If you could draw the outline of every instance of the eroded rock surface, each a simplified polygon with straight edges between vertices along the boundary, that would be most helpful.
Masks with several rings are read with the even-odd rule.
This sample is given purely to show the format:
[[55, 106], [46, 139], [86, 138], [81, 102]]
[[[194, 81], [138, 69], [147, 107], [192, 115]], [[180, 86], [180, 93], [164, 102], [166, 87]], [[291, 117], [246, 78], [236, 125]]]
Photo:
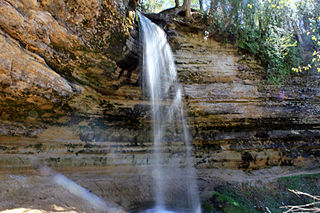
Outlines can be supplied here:
[[177, 67], [180, 79], [184, 84], [187, 108], [194, 139], [197, 168], [230, 168], [257, 169], [270, 166], [283, 165], [308, 166], [312, 167], [319, 164], [319, 152], [318, 148], [320, 132], [319, 127], [319, 99], [315, 98], [320, 88], [307, 86], [293, 86], [271, 87], [263, 84], [261, 73], [263, 73], [262, 67], [252, 59], [237, 53], [235, 49], [226, 47], [214, 41], [204, 41], [201, 35], [190, 34], [189, 36], [180, 36], [181, 49], [176, 52]]
[[[98, 2], [94, 1], [73, 3], [61, 1], [57, 3], [37, 1], [23, 2], [11, 1], [1, 1], [2, 12], [1, 55], [1, 126], [0, 130], [2, 135], [31, 136], [36, 139], [13, 138], [11, 143], [6, 143], [7, 138], [3, 136], [2, 161], [9, 162], [13, 155], [26, 154], [24, 168], [33, 168], [34, 161], [27, 160], [35, 157], [40, 162], [58, 167], [79, 166], [150, 165], [152, 149], [149, 106], [148, 98], [143, 95], [139, 86], [131, 84], [138, 78], [138, 73], [134, 72], [131, 80], [117, 79], [119, 70], [115, 66], [116, 53], [112, 50], [123, 52], [125, 43], [118, 41], [113, 44], [111, 33], [120, 32], [124, 39], [129, 30], [119, 31], [124, 26], [130, 26], [131, 13], [126, 13], [125, 8], [109, 1]], [[287, 86], [272, 88], [262, 83], [263, 68], [254, 60], [239, 54], [236, 49], [224, 46], [212, 40], [205, 41], [202, 34], [180, 32], [179, 36], [174, 39], [175, 47], [175, 56], [180, 82], [183, 83], [187, 118], [194, 140], [196, 166], [200, 168], [221, 168], [254, 169], [282, 165], [311, 166], [318, 161], [319, 126], [318, 87], [294, 86]], [[172, 138], [166, 150], [169, 159], [174, 158], [175, 154], [184, 153], [174, 132], [168, 132], [167, 138]], [[41, 36], [36, 29], [44, 25], [47, 36]], [[4, 22], [9, 15], [16, 17], [9, 22]], [[120, 16], [128, 14], [126, 21]], [[51, 146], [55, 147], [55, 152], [51, 153]], [[48, 154], [44, 156], [37, 156], [43, 152]], [[122, 50], [117, 49], [117, 45], [122, 45]], [[69, 135], [73, 135], [73, 139], [69, 142]], [[54, 131], [60, 132], [58, 138]], [[29, 40], [33, 35], [38, 38]], [[33, 149], [36, 144], [40, 149]], [[58, 49], [57, 44], [63, 44]]]
[[[115, 79], [116, 65], [115, 61], [120, 59], [126, 49], [126, 43], [132, 23], [133, 17], [128, 15], [128, 1], [100, 1], [96, 0], [88, 1], [46, 1], [26, 0], [22, 1], [12, 0], [1, 0], [0, 5], [0, 43], [1, 47], [0, 74], [0, 96], [2, 108], [1, 120], [19, 122], [23, 122], [31, 117], [32, 122], [45, 121], [53, 122], [63, 114], [67, 114], [74, 110], [87, 113], [89, 108], [93, 110], [95, 105], [101, 104], [101, 94], [105, 93], [112, 94], [114, 90], [111, 81]], [[92, 106], [88, 107], [86, 102], [91, 102]]]
[[[9, 172], [22, 172], [36, 170], [45, 165], [61, 171], [67, 171], [73, 179], [106, 199], [111, 199], [127, 209], [135, 208], [141, 203], [152, 202], [152, 180], [150, 174], [152, 163], [152, 145], [150, 113], [150, 104], [148, 98], [141, 93], [141, 88], [135, 84], [139, 75], [136, 69], [129, 80], [124, 77], [117, 79], [120, 69], [116, 67], [116, 62], [122, 58], [130, 45], [129, 32], [133, 25], [133, 13], [128, 12], [128, 1], [99, 1], [72, 1], [0, 0], [0, 171]], [[211, 40], [205, 41], [202, 33], [180, 32], [173, 40], [179, 81], [183, 84], [186, 116], [193, 138], [195, 162], [200, 179], [210, 182], [212, 172], [218, 173], [219, 169], [254, 170], [277, 166], [290, 166], [310, 168], [319, 166], [320, 110], [319, 85], [314, 84], [308, 87], [301, 83], [301, 78], [296, 77], [297, 84], [275, 87], [264, 85], [261, 65], [249, 57], [241, 55], [235, 49]], [[175, 160], [176, 156], [184, 153], [182, 142], [177, 139], [174, 132], [167, 132], [167, 146], [163, 151], [167, 157], [167, 163]], [[105, 172], [102, 176], [94, 173], [101, 170]], [[319, 82], [319, 77], [315, 76], [313, 82]], [[85, 173], [76, 176], [80, 169]]]

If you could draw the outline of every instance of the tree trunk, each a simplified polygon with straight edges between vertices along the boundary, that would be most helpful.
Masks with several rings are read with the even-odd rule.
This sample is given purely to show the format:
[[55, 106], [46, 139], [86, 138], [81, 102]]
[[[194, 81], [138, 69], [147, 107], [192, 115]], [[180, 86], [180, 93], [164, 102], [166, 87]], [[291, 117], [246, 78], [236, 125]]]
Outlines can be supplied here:
[[200, 11], [202, 12], [203, 10], [203, 0], [199, 0]]
[[175, 0], [175, 8], [178, 8], [179, 6], [179, 0]]
[[301, 31], [300, 31], [298, 26], [297, 25], [295, 21], [292, 21], [292, 25], [295, 32], [297, 36], [298, 40], [298, 41], [302, 46], [303, 44], [303, 39], [302, 38]]
[[183, 2], [182, 9], [185, 10], [186, 14], [186, 18], [187, 20], [191, 20], [192, 19], [191, 14], [191, 0], [184, 0]]

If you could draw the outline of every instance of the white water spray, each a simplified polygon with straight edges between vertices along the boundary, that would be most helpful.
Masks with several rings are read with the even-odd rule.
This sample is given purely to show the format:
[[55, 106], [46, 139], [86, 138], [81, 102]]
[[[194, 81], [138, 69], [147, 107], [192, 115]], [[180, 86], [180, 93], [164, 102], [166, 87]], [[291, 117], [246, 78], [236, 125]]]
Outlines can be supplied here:
[[121, 207], [114, 203], [105, 201], [101, 198], [75, 182], [72, 180], [48, 167], [41, 167], [40, 169], [40, 173], [45, 176], [51, 177], [53, 182], [54, 183], [61, 186], [72, 194], [76, 196], [81, 198], [97, 209], [104, 212], [121, 213], [125, 213], [125, 211]]
[[[185, 121], [182, 100], [182, 90], [177, 80], [177, 74], [171, 49], [167, 41], [165, 32], [159, 27], [142, 15], [138, 13], [140, 20], [140, 39], [142, 39], [143, 53], [144, 94], [149, 94], [151, 99], [154, 148], [153, 161], [153, 166], [154, 190], [156, 207], [145, 212], [154, 213], [174, 212], [185, 213], [200, 213], [201, 211], [197, 186], [196, 181], [196, 173], [193, 165], [190, 138], [187, 126]], [[165, 150], [167, 144], [172, 142], [181, 145], [181, 152], [168, 154]]]

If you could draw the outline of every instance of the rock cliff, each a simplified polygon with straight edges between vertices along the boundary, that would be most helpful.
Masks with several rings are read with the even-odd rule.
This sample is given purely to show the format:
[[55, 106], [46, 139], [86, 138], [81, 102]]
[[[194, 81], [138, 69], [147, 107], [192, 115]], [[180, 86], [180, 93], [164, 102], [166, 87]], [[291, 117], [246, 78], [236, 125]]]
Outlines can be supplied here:
[[[277, 87], [264, 84], [262, 67], [254, 60], [247, 56], [239, 54], [234, 48], [224, 46], [214, 41], [204, 41], [201, 35], [192, 34], [187, 36], [179, 36], [181, 49], [177, 50], [176, 56], [177, 66], [180, 78], [184, 83], [186, 103], [190, 120], [190, 125], [193, 131], [197, 168], [230, 168], [257, 169], [272, 166], [306, 166], [315, 167], [319, 162], [319, 106], [319, 76], [314, 76], [312, 80], [315, 84], [303, 85], [292, 84]], [[303, 80], [297, 77], [296, 81]]]
[[133, 18], [129, 11], [129, 3], [125, 1], [40, 1], [33, 0], [17, 1], [8, 1], [2, 0], [0, 4], [0, 29], [1, 59], [0, 63], [1, 71], [0, 75], [1, 79], [1, 121], [24, 123], [23, 126], [28, 125], [23, 133], [20, 131], [7, 133], [8, 123], [2, 125], [7, 126], [0, 130], [3, 134], [22, 135], [35, 135], [31, 123], [40, 126], [35, 129], [43, 128], [39, 123], [54, 122], [63, 115], [70, 114], [73, 110], [87, 114], [96, 112], [96, 108], [99, 103], [99, 94], [113, 94], [111, 82], [114, 78], [116, 66], [115, 61], [120, 59], [126, 49], [126, 43], [132, 23]]
[[[103, 197], [109, 199], [127, 208], [135, 207], [136, 203], [145, 202], [150, 195], [152, 184], [150, 169], [152, 148], [149, 106], [148, 98], [144, 97], [139, 86], [135, 84], [139, 76], [136, 69], [129, 80], [124, 77], [118, 78], [120, 70], [115, 63], [125, 55], [132, 40], [129, 33], [133, 31], [134, 13], [130, 12], [130, 1], [99, 0], [54, 1], [48, 0], [0, 0], [0, 171], [30, 171], [45, 165], [69, 173], [71, 177]], [[275, 87], [264, 84], [262, 67], [253, 59], [239, 53], [236, 49], [211, 40], [205, 40], [202, 31], [187, 32], [177, 26], [178, 36], [173, 40], [176, 63], [180, 82], [184, 89], [184, 97], [187, 120], [193, 136], [195, 163], [200, 178], [207, 180], [214, 169], [241, 169], [246, 171], [277, 166], [291, 166], [309, 168], [318, 167], [320, 162], [320, 99], [319, 76], [310, 77], [308, 86], [304, 83], [304, 79], [297, 76], [292, 79], [293, 84]], [[176, 155], [182, 153], [179, 141], [172, 140], [164, 151], [170, 160], [174, 160]], [[77, 176], [79, 170], [91, 171]], [[174, 134], [168, 133], [171, 138]]]

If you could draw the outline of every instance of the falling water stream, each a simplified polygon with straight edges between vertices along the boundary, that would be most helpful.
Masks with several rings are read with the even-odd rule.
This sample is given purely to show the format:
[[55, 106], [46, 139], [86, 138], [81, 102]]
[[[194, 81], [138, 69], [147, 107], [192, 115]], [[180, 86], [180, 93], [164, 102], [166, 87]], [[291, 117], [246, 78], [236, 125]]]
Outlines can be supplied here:
[[[138, 13], [140, 22], [140, 39], [142, 39], [143, 53], [144, 94], [148, 94], [151, 100], [152, 124], [154, 149], [153, 158], [153, 173], [154, 185], [155, 207], [144, 212], [157, 213], [171, 212], [182, 213], [200, 213], [201, 211], [196, 180], [196, 173], [193, 166], [192, 151], [188, 129], [185, 121], [182, 100], [182, 89], [177, 79], [177, 74], [171, 49], [167, 41], [165, 32], [159, 27], [144, 16]], [[168, 145], [179, 146], [177, 151], [170, 152]]]

